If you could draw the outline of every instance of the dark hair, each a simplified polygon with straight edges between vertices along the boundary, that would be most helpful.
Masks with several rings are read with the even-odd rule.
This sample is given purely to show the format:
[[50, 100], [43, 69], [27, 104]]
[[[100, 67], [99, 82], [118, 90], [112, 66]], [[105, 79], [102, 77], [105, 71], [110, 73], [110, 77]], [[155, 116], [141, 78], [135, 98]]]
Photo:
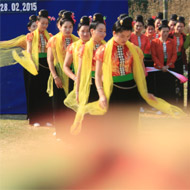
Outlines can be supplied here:
[[162, 22], [160, 26], [159, 27], [159, 32], [162, 28], [166, 28], [166, 27], [170, 29], [170, 27], [168, 25], [168, 20], [164, 19], [163, 21], [162, 19]]
[[141, 22], [144, 26], [143, 16], [141, 15], [137, 15], [135, 21], [137, 22]]
[[56, 19], [56, 23], [58, 23], [62, 17], [63, 13], [67, 11], [68, 10], [62, 9], [64, 10], [59, 11], [57, 21]]
[[79, 31], [81, 27], [85, 25], [85, 26], [89, 26], [90, 22], [90, 18], [87, 16], [83, 16], [83, 18], [82, 16], [78, 25], [77, 31]]
[[37, 16], [35, 15], [31, 15], [29, 18], [29, 23], [28, 21], [27, 27], [31, 27], [32, 24], [37, 21]]
[[48, 11], [44, 9], [43, 9], [39, 11], [38, 15], [37, 20], [40, 20], [40, 18], [47, 18], [49, 21], [48, 15]]
[[70, 21], [74, 27], [74, 21], [72, 15], [73, 17], [73, 13], [69, 11], [66, 11], [64, 12], [63, 13], [60, 20], [60, 26], [62, 26], [66, 21]]
[[179, 16], [177, 22], [178, 23], [183, 23], [185, 27], [185, 18], [181, 16]]
[[155, 28], [155, 20], [152, 18], [148, 18], [147, 22], [147, 26], [145, 27], [152, 26]]
[[105, 23], [103, 15], [100, 13], [96, 13], [93, 15], [92, 22], [91, 21], [90, 25], [89, 29], [96, 29], [99, 24], [104, 24], [105, 26]]
[[125, 17], [121, 19], [116, 21], [113, 26], [112, 31], [115, 31], [117, 33], [122, 32], [126, 30], [128, 30], [132, 31], [132, 25], [133, 19], [131, 17], [127, 16], [128, 17]]
[[123, 18], [128, 16], [128, 14], [124, 13], [123, 14], [119, 14], [121, 15], [116, 19], [121, 20]]
[[170, 20], [171, 21], [177, 21], [177, 15], [176, 14], [172, 14]]
[[158, 12], [158, 14], [155, 19], [155, 21], [158, 19], [163, 20], [163, 13], [162, 12]]

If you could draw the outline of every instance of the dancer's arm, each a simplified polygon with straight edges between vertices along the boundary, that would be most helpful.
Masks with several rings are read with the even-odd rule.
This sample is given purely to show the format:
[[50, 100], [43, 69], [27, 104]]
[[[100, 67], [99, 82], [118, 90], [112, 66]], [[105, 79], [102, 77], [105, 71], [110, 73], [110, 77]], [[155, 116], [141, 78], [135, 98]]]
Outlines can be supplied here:
[[82, 64], [82, 57], [79, 57], [79, 60], [77, 74], [75, 82], [76, 80], [76, 93], [75, 91], [76, 95], [76, 99], [79, 104], [79, 95], [80, 81], [81, 74]]
[[71, 53], [67, 51], [65, 58], [63, 67], [63, 71], [64, 71], [66, 75], [74, 81], [76, 80], [76, 76], [72, 71], [70, 68], [73, 61], [73, 54], [71, 54]]
[[56, 72], [54, 64], [54, 56], [52, 50], [52, 48], [50, 47], [48, 47], [47, 52], [47, 59], [50, 71], [52, 75], [54, 80], [57, 87], [58, 88], [63, 88], [61, 79], [59, 77]]
[[102, 62], [98, 60], [96, 62], [96, 67], [95, 78], [95, 82], [96, 86], [99, 96], [99, 101], [100, 105], [103, 109], [107, 108], [107, 99], [104, 92], [103, 88], [102, 77]]

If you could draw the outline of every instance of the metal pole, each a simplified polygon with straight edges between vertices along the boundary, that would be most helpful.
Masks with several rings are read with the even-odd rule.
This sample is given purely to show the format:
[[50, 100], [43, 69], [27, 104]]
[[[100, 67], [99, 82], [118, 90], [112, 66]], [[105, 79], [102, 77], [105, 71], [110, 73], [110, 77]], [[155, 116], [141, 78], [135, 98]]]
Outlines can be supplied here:
[[163, 0], [163, 15], [164, 19], [168, 19], [168, 0]]

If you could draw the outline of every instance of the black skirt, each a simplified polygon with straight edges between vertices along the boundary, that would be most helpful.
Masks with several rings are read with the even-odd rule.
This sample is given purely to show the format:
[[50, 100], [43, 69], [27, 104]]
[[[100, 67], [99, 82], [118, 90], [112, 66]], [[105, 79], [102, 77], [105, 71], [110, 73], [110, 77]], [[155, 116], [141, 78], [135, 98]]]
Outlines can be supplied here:
[[[154, 92], [155, 88], [155, 72], [149, 72], [146, 78], [148, 92], [154, 94], [155, 90]], [[145, 68], [146, 67], [154, 67], [154, 63], [151, 58], [148, 58], [144, 59]]]
[[50, 73], [49, 68], [47, 62], [47, 58], [39, 58], [39, 68], [38, 75], [34, 76], [35, 75], [30, 75], [29, 80], [29, 88], [28, 92], [29, 100], [29, 104], [28, 108], [29, 112], [29, 124], [40, 123], [40, 125], [45, 125], [47, 122], [52, 123], [53, 121], [52, 102], [52, 98], [50, 97], [49, 96], [46, 91], [47, 89], [47, 83], [49, 76]]
[[29, 105], [29, 100], [30, 102], [29, 97], [29, 82], [30, 76], [31, 74], [25, 69], [23, 69], [24, 82], [25, 88], [26, 101], [27, 111], [27, 119], [29, 119], [29, 107], [28, 109]]
[[155, 72], [155, 94], [156, 96], [161, 98], [173, 104], [175, 104], [176, 100], [175, 83], [175, 79], [176, 79], [173, 75], [168, 72], [167, 72], [157, 71], [159, 72]]
[[[175, 89], [176, 103], [178, 106], [183, 107], [184, 95], [184, 87], [183, 83], [180, 83], [180, 80], [176, 78], [175, 81]], [[183, 75], [184, 74], [183, 69], [183, 61], [182, 56], [178, 56], [176, 62], [175, 61], [175, 66], [174, 71], [178, 73]]]

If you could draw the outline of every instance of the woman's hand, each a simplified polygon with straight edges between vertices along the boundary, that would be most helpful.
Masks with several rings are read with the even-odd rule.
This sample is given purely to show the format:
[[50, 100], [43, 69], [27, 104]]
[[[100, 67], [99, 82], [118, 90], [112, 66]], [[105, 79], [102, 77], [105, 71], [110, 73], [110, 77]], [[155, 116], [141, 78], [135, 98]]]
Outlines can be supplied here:
[[163, 66], [162, 69], [163, 72], [167, 72], [167, 69], [170, 67], [166, 66]]
[[61, 80], [58, 76], [54, 78], [55, 83], [58, 89], [59, 88], [63, 88], [63, 85]]
[[107, 97], [106, 99], [105, 95], [101, 95], [103, 96], [100, 96], [99, 101], [100, 107], [104, 109], [108, 108], [107, 107]]
[[156, 101], [156, 99], [154, 95], [150, 93], [148, 93], [149, 100], [150, 99]]

